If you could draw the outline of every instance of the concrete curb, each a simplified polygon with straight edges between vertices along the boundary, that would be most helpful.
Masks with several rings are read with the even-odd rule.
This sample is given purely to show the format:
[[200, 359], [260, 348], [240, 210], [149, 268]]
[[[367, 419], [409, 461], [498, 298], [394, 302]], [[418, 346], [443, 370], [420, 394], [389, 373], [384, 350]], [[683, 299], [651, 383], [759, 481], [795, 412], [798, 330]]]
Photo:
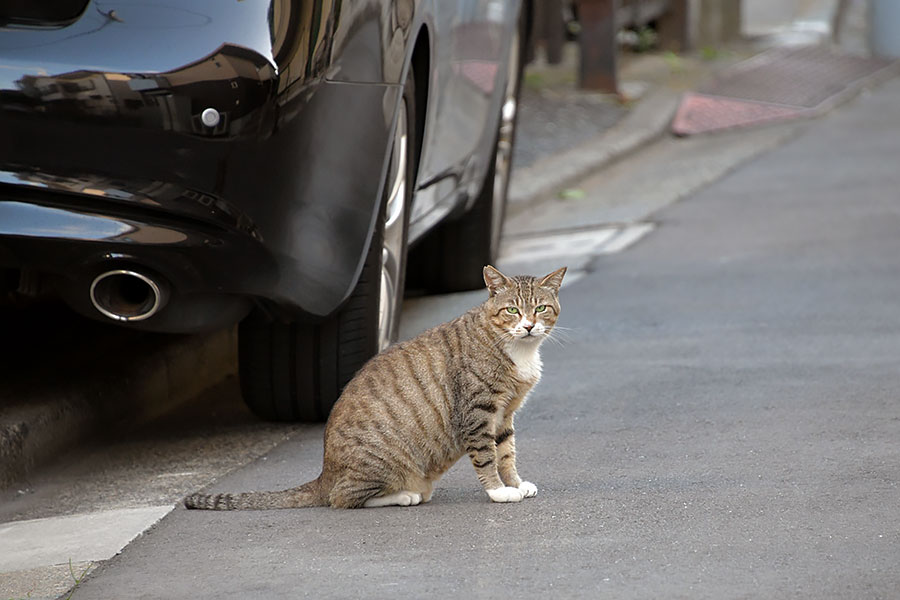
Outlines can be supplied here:
[[22, 481], [38, 466], [78, 443], [113, 429], [147, 421], [168, 411], [236, 372], [236, 329], [201, 335], [162, 337], [150, 336], [141, 347], [129, 348], [127, 363], [124, 357], [105, 356], [97, 358], [104, 366], [76, 381], [68, 380], [49, 386], [36, 397], [29, 395], [28, 401], [4, 408], [0, 416], [0, 491]]
[[560, 153], [540, 160], [528, 167], [514, 170], [510, 186], [507, 210], [509, 216], [515, 216], [598, 170], [634, 152], [664, 135], [667, 131], [682, 94], [665, 88], [659, 88], [652, 91], [614, 127], [593, 139]]

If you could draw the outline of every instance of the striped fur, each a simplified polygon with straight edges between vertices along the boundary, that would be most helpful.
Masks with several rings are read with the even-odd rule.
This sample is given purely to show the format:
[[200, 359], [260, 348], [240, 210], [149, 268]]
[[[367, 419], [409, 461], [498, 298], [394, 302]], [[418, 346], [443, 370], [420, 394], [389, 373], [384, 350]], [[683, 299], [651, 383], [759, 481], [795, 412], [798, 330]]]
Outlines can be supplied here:
[[326, 425], [322, 474], [315, 480], [286, 491], [211, 495], [195, 494], [185, 499], [187, 508], [230, 510], [329, 506], [337, 508], [416, 504], [430, 501], [435, 481], [461, 457], [468, 454], [480, 482], [493, 501], [512, 502], [536, 494], [536, 486], [521, 480], [517, 472], [513, 416], [540, 377], [541, 363], [538, 348], [554, 327], [560, 310], [558, 295], [565, 267], [541, 279], [528, 276], [507, 277], [489, 265], [483, 270], [490, 298], [456, 319], [427, 331], [413, 339], [393, 346], [371, 359], [346, 386]]

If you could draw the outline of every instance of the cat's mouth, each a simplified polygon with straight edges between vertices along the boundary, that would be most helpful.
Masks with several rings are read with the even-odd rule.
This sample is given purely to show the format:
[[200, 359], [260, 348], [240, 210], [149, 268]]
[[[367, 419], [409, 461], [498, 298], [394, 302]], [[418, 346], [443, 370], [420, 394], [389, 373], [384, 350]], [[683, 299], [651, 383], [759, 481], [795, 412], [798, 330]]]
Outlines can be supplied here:
[[531, 330], [533, 331], [526, 331], [518, 334], [514, 334], [518, 340], [534, 340], [542, 336], [544, 332], [538, 332]]

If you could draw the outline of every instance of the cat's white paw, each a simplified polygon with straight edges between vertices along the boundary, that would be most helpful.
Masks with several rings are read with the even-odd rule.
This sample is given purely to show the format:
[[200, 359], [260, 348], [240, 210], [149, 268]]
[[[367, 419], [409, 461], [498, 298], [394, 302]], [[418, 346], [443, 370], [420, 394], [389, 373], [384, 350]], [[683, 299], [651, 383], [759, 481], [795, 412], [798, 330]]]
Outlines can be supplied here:
[[538, 491], [536, 485], [530, 482], [526, 481], [522, 481], [518, 487], [519, 490], [523, 492], [525, 498], [530, 498], [536, 496]]
[[405, 491], [369, 499], [365, 502], [364, 507], [369, 508], [388, 506], [414, 506], [419, 504], [423, 501], [422, 494], [417, 492]]
[[487, 490], [488, 495], [493, 502], [498, 502], [502, 503], [511, 502], [520, 502], [524, 497], [524, 492], [519, 488], [506, 486], [504, 487], [496, 488], [491, 490]]
[[422, 502], [422, 495], [417, 492], [399, 492], [398, 505], [403, 506], [416, 506]]

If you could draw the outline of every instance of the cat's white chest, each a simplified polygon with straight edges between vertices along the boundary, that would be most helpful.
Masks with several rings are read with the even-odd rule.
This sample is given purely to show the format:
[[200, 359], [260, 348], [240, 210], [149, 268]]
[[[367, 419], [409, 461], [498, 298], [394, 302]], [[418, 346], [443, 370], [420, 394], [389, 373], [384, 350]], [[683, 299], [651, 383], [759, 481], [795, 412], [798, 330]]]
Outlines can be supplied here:
[[539, 345], [529, 343], [525, 344], [519, 343], [513, 343], [508, 347], [507, 351], [509, 355], [516, 367], [518, 377], [524, 381], [536, 381], [540, 379], [542, 368], [542, 362], [539, 351]]

